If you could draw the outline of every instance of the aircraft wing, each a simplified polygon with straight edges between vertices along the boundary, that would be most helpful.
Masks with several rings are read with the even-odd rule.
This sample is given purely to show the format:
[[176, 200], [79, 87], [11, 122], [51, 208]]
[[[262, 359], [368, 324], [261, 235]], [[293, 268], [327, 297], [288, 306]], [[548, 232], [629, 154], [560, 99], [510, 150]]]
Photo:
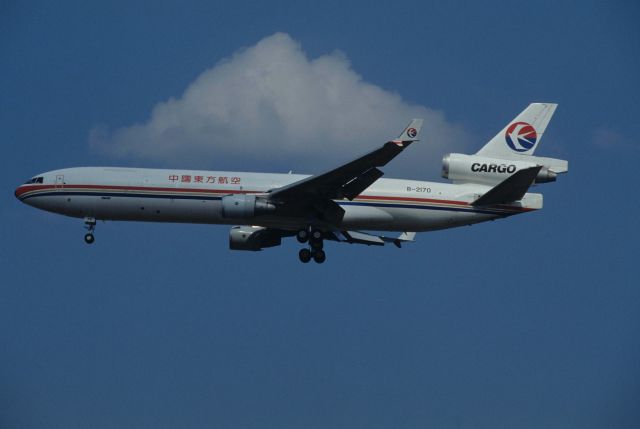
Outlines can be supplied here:
[[384, 166], [413, 142], [418, 140], [417, 138], [423, 123], [423, 119], [413, 119], [397, 139], [387, 142], [381, 147], [357, 159], [320, 175], [312, 176], [291, 184], [271, 191], [268, 199], [281, 203], [294, 202], [298, 205], [323, 204], [330, 200], [347, 198], [351, 200], [361, 193], [384, 174], [378, 167]]

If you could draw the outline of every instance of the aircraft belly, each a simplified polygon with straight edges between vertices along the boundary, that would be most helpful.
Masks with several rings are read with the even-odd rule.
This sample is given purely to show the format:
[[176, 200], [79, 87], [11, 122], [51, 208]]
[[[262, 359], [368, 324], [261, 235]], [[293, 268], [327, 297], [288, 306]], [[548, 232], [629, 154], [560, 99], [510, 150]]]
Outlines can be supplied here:
[[108, 199], [102, 199], [96, 208], [94, 218], [110, 220], [127, 220], [196, 223], [218, 223], [220, 219], [220, 202], [215, 200], [158, 198], [112, 197]]
[[24, 201], [35, 207], [52, 212], [74, 217], [92, 217], [103, 220], [122, 220], [197, 223], [226, 223], [221, 218], [220, 202], [216, 200], [124, 197], [112, 196], [76, 195], [53, 195], [33, 197]]
[[346, 212], [342, 227], [353, 229], [366, 229], [386, 231], [427, 231], [443, 229], [486, 221], [497, 217], [496, 215], [479, 213], [468, 211], [440, 210], [420, 208], [370, 207], [351, 206], [345, 207]]
[[341, 226], [345, 228], [376, 229], [383, 229], [388, 227], [394, 223], [394, 218], [388, 209], [368, 206], [354, 206], [348, 205], [343, 207], [345, 211]]
[[93, 216], [96, 198], [95, 196], [80, 196], [76, 197], [59, 195], [48, 195], [44, 196], [36, 196], [25, 200], [25, 203], [37, 208], [51, 212], [74, 217], [78, 217]]
[[[413, 226], [416, 228], [406, 228], [407, 230], [418, 231], [430, 231], [444, 229], [477, 223], [486, 221], [496, 217], [495, 215], [484, 214], [472, 212], [458, 211], [422, 210], [411, 219], [400, 223], [406, 223], [406, 226]], [[415, 212], [420, 210], [411, 210]]]

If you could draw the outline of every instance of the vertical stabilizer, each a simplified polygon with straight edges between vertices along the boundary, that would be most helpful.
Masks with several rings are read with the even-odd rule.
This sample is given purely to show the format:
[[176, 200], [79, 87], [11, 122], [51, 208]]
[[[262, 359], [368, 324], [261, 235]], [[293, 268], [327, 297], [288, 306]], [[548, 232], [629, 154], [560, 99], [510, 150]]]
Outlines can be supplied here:
[[489, 157], [506, 158], [512, 158], [512, 155], [532, 155], [540, 141], [547, 126], [556, 109], [557, 104], [549, 103], [532, 103], [506, 126], [481, 149], [476, 154]]

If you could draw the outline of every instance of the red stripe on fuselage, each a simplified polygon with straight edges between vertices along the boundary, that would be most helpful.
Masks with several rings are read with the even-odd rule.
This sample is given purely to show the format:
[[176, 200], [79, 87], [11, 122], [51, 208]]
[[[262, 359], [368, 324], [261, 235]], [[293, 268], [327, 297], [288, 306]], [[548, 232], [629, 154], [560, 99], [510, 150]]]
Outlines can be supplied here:
[[425, 202], [448, 204], [466, 205], [470, 205], [468, 202], [451, 200], [422, 198], [410, 197], [380, 196], [370, 196], [361, 194], [354, 199], [373, 199], [391, 201], [402, 201]]
[[28, 192], [43, 190], [59, 190], [72, 189], [95, 190], [139, 191], [154, 191], [196, 193], [223, 194], [238, 193], [263, 193], [260, 191], [234, 190], [195, 188], [182, 188], [160, 187], [129, 186], [111, 185], [91, 185], [69, 184], [63, 185], [23, 185], [16, 190], [16, 196], [20, 196]]

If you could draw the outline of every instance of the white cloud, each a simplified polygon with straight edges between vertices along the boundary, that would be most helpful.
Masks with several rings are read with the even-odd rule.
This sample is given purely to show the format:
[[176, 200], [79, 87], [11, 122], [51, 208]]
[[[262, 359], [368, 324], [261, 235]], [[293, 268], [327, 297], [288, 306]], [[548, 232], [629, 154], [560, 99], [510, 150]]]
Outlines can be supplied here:
[[237, 167], [243, 160], [254, 165], [258, 162], [292, 166], [307, 165], [311, 160], [325, 162], [321, 169], [334, 166], [325, 163], [340, 160], [347, 161], [395, 136], [413, 117], [423, 117], [425, 122], [420, 149], [411, 148], [416, 156], [405, 159], [413, 166], [421, 165], [417, 155], [432, 167], [439, 163], [439, 155], [458, 147], [465, 135], [460, 128], [447, 122], [441, 112], [423, 106], [405, 102], [399, 95], [366, 82], [355, 72], [344, 54], [336, 52], [310, 60], [299, 45], [287, 34], [277, 33], [260, 41], [254, 46], [241, 50], [202, 73], [181, 96], [155, 105], [147, 122], [118, 129], [94, 128], [90, 134], [91, 145], [113, 155], [148, 160], [165, 164], [169, 161], [191, 162], [215, 169], [225, 169], [227, 161]]

